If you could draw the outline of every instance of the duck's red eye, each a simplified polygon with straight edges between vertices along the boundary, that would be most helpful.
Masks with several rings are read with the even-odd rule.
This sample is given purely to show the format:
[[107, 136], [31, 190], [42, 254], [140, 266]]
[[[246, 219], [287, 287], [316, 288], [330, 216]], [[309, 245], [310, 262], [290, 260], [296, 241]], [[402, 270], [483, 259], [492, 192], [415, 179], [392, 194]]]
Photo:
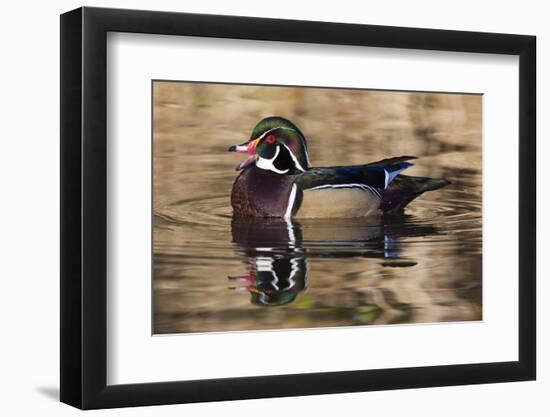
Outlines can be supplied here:
[[272, 144], [276, 142], [276, 137], [273, 135], [268, 135], [265, 140], [268, 144]]

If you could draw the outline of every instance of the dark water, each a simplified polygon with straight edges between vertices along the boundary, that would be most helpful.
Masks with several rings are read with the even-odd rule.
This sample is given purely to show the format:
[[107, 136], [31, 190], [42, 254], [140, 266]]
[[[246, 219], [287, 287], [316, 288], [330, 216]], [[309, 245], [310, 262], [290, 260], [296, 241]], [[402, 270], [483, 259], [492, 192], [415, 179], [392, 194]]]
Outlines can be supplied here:
[[[426, 94], [232, 86], [211, 86], [176, 83], [155, 84], [154, 105], [154, 333], [169, 333], [459, 321], [481, 319], [482, 304], [481, 161], [481, 96]], [[451, 186], [424, 195], [412, 203], [403, 215], [371, 219], [292, 220], [232, 218], [229, 196], [240, 157], [225, 153], [226, 146], [246, 140], [255, 123], [269, 114], [278, 114], [295, 121], [308, 137], [312, 165], [356, 164], [406, 153], [420, 157], [408, 174], [450, 179]]]

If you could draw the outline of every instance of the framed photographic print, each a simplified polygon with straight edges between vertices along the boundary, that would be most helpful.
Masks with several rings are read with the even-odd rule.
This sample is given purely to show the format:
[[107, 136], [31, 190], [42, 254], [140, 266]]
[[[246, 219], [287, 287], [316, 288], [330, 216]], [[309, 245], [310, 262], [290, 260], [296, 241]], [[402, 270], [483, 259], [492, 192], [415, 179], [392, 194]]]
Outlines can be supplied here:
[[531, 36], [145, 11], [82, 8], [61, 15], [61, 401], [84, 409], [532, 380], [536, 376], [535, 327], [535, 38]]

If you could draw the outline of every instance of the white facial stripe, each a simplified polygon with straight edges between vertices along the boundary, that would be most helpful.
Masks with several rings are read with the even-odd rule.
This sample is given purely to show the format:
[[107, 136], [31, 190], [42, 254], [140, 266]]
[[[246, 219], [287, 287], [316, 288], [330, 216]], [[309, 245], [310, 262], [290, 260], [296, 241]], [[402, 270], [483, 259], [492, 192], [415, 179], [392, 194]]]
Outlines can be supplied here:
[[[304, 149], [307, 165], [310, 166], [310, 162], [306, 144], [304, 140], [300, 138], [300, 140]], [[297, 161], [293, 154], [288, 147], [287, 147], [295, 162], [297, 167], [303, 172], [305, 172], [305, 171]], [[290, 130], [294, 132], [297, 132], [294, 129], [286, 127], [280, 127], [281, 129]]]
[[305, 170], [298, 161], [294, 154], [292, 152], [287, 145], [283, 143], [283, 144], [290, 154], [293, 161], [297, 169], [303, 172], [305, 172]]
[[265, 170], [269, 170], [275, 172], [279, 174], [284, 174], [288, 172], [289, 171], [288, 169], [284, 170], [280, 170], [275, 167], [273, 163], [274, 161], [277, 157], [280, 151], [280, 147], [281, 146], [277, 145], [275, 154], [273, 158], [269, 159], [262, 158], [262, 157], [258, 155], [258, 160], [257, 158], [256, 165], [257, 167]]
[[265, 136], [271, 132], [280, 128], [281, 127], [276, 127], [272, 128], [266, 131], [261, 135], [260, 135], [259, 139], [261, 139], [265, 137]]
[[[289, 219], [291, 217], [294, 204], [296, 196], [297, 188], [296, 184], [293, 184], [289, 199], [288, 205], [284, 216], [285, 219]], [[292, 233], [292, 237], [294, 238], [294, 236]]]

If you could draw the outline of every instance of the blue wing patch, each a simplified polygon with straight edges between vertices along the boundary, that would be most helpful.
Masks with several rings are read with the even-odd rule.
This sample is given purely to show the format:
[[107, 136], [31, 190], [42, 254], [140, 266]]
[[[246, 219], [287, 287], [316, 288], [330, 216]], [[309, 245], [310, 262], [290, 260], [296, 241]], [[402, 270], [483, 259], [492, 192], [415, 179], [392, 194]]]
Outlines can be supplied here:
[[369, 166], [368, 169], [371, 173], [372, 172], [384, 173], [383, 185], [383, 189], [386, 189], [390, 184], [401, 172], [410, 167], [414, 164], [407, 162], [400, 162], [395, 164], [387, 166]]
[[385, 185], [384, 189], [386, 189], [390, 183], [394, 180], [396, 176], [406, 169], [412, 166], [414, 164], [407, 162], [401, 162], [401, 163], [388, 167], [384, 167], [385, 177]]

